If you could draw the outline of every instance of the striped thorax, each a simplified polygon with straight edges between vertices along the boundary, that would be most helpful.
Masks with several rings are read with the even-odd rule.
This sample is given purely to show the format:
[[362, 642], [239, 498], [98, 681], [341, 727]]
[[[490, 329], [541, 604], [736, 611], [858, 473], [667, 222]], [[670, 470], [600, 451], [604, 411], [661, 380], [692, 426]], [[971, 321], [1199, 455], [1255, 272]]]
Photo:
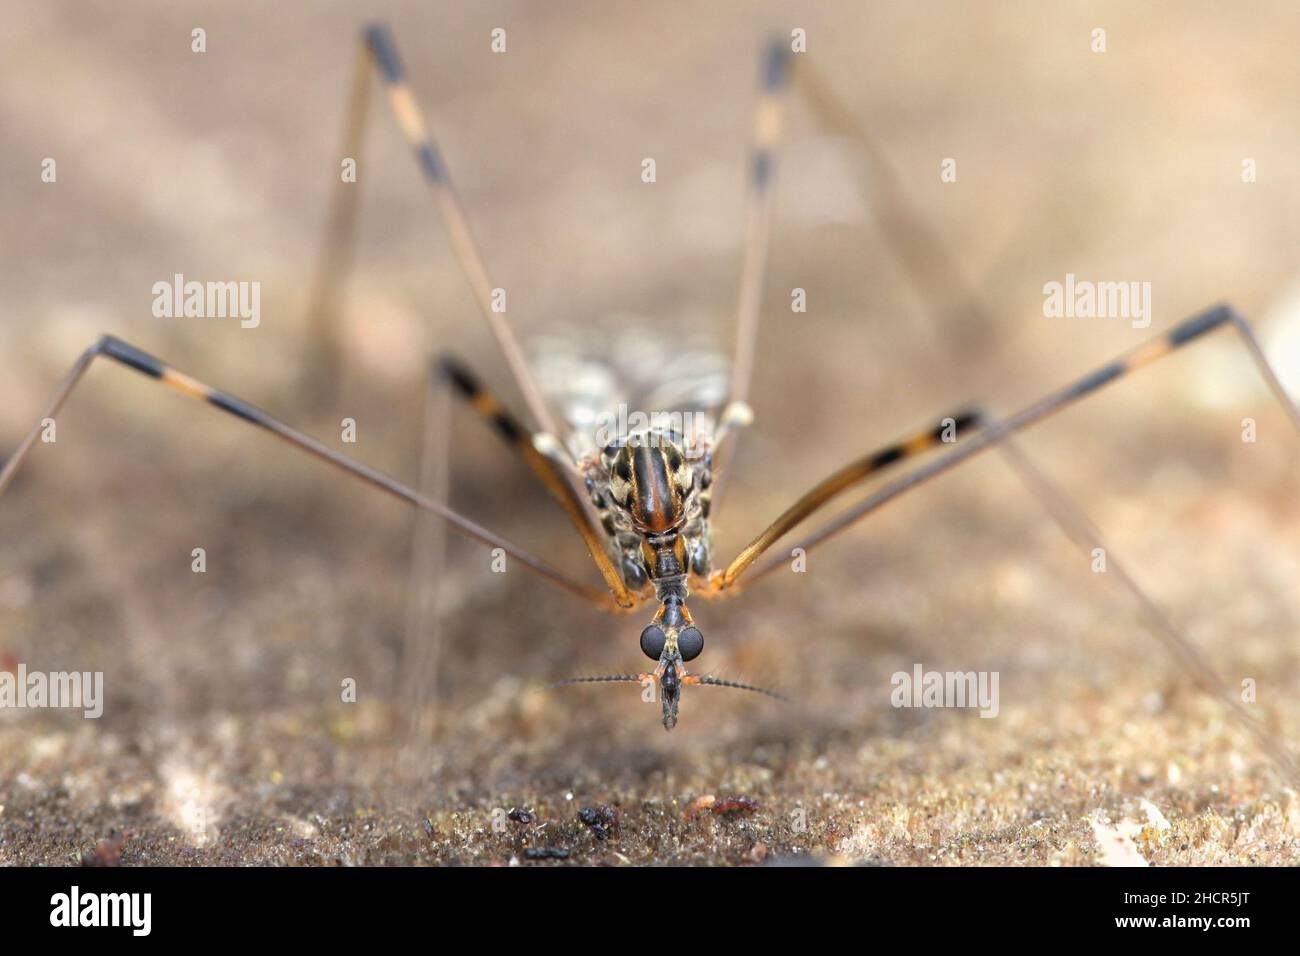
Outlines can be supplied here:
[[677, 432], [651, 427], [622, 437], [604, 447], [597, 461], [587, 459], [588, 488], [616, 554], [628, 589], [640, 592], [652, 587], [660, 606], [654, 618], [641, 634], [640, 645], [645, 655], [658, 663], [653, 675], [660, 688], [665, 728], [675, 726], [682, 678], [687, 677], [683, 664], [701, 654], [704, 640], [686, 605], [691, 575], [704, 577], [709, 571], [708, 505], [712, 463], [707, 438], [693, 438], [689, 445]]

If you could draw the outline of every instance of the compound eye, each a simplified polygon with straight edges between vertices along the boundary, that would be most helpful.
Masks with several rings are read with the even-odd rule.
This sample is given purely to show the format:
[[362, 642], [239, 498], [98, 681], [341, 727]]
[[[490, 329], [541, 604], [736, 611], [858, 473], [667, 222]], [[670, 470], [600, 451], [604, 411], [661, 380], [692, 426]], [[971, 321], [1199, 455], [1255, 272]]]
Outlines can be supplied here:
[[649, 658], [656, 661], [660, 659], [666, 642], [665, 632], [657, 624], [651, 624], [644, 629], [640, 636], [640, 646], [644, 654]]
[[686, 628], [679, 633], [677, 640], [678, 650], [683, 661], [690, 661], [697, 657], [703, 650], [704, 642], [702, 634], [698, 628], [692, 626]]

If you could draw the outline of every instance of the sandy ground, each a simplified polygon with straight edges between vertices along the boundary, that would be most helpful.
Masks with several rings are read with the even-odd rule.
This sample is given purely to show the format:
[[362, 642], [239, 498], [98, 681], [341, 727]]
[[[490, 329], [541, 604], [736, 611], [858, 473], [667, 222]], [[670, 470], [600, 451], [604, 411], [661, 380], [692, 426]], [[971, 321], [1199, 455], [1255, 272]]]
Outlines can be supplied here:
[[[537, 693], [555, 678], [638, 669], [640, 617], [607, 617], [453, 538], [445, 574], [411, 588], [412, 513], [227, 418], [108, 364], [92, 371], [0, 505], [0, 656], [7, 668], [104, 671], [107, 701], [99, 721], [66, 712], [0, 711], [0, 864], [767, 863], [811, 860], [913, 864], [1291, 864], [1300, 845], [1300, 796], [1222, 706], [1207, 698], [1140, 624], [1131, 598], [1068, 543], [994, 456], [925, 487], [733, 602], [692, 604], [706, 636], [705, 669], [780, 687], [795, 705], [712, 688], [689, 691], [672, 735], [629, 684]], [[793, 105], [754, 394], [758, 423], [744, 441], [717, 532], [725, 556], [834, 466], [975, 396], [1010, 410], [1217, 300], [1255, 317], [1294, 391], [1300, 134], [1294, 120], [1300, 14], [1291, 3], [1261, 4], [1250, 18], [1204, 3], [1158, 13], [1107, 2], [1052, 9], [1026, 4], [688, 4], [377, 4], [393, 25], [486, 253], [526, 341], [550, 327], [639, 322], [661, 336], [726, 335], [738, 262], [741, 180], [760, 37], [802, 26], [817, 67], [888, 154], [907, 202], [934, 225], [994, 317], [987, 327], [959, 325], [907, 282], [878, 227], [880, 177]], [[390, 117], [376, 99], [363, 164], [358, 262], [344, 311], [345, 371], [323, 409], [303, 400], [305, 310], [361, 17], [347, 5], [16, 4], [0, 12], [0, 103], [5, 319], [0, 325], [0, 450], [14, 447], [75, 355], [109, 330], [399, 476], [418, 474], [425, 359], [452, 346], [516, 401]], [[1029, 433], [1023, 447], [1078, 498], [1127, 564], [1232, 689], [1255, 680], [1254, 714], [1283, 742], [1300, 733], [1300, 532], [1294, 483], [1300, 443], [1227, 334], [1219, 334]], [[520, 465], [467, 414], [454, 420], [453, 506], [594, 582], [579, 544]], [[262, 282], [262, 326], [151, 316], [151, 284], [174, 275]], [[1043, 318], [1042, 285], [1066, 276], [1152, 282], [1153, 324]], [[1000, 713], [892, 708], [891, 674], [924, 668], [999, 673]], [[411, 631], [410, 601], [433, 594], [445, 609], [433, 634]], [[508, 54], [489, 53], [489, 30], [505, 25]], [[793, 287], [809, 290], [808, 314], [787, 311]], [[355, 446], [338, 442], [342, 417], [359, 422]], [[957, 157], [958, 182], [939, 183], [939, 162]], [[189, 52], [193, 27], [208, 30], [208, 53]], [[42, 158], [57, 158], [57, 184], [39, 181]], [[644, 156], [657, 158], [658, 183], [639, 181]], [[1094, 27], [1107, 29], [1107, 53], [1089, 52]], [[1242, 159], [1257, 160], [1258, 182], [1241, 183]], [[207, 572], [191, 572], [193, 548], [206, 548]], [[1256, 419], [1258, 441], [1240, 440], [1244, 417]]]

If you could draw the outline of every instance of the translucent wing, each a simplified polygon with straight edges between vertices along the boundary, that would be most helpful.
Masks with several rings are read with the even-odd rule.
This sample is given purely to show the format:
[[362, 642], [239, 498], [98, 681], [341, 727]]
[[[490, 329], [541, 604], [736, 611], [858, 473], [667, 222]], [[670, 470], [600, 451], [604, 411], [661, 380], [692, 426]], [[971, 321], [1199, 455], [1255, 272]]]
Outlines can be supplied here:
[[553, 329], [537, 338], [531, 351], [534, 374], [547, 399], [573, 432], [564, 439], [576, 458], [596, 454], [602, 441], [625, 434], [619, 424], [657, 416], [687, 421], [694, 436], [711, 436], [715, 413], [728, 397], [730, 358], [705, 336], [664, 334], [656, 322], [637, 316], [617, 316], [608, 328], [566, 326]]

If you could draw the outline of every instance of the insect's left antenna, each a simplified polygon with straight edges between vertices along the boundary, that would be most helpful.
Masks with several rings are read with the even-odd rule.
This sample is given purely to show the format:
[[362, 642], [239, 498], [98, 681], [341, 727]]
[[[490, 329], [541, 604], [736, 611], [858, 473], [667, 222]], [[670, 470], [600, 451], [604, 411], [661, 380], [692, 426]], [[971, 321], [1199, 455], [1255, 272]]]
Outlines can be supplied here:
[[683, 683], [704, 686], [713, 686], [745, 690], [764, 695], [784, 703], [794, 703], [790, 698], [774, 690], [756, 685], [747, 683], [728, 680], [705, 675], [690, 675], [683, 679]]

